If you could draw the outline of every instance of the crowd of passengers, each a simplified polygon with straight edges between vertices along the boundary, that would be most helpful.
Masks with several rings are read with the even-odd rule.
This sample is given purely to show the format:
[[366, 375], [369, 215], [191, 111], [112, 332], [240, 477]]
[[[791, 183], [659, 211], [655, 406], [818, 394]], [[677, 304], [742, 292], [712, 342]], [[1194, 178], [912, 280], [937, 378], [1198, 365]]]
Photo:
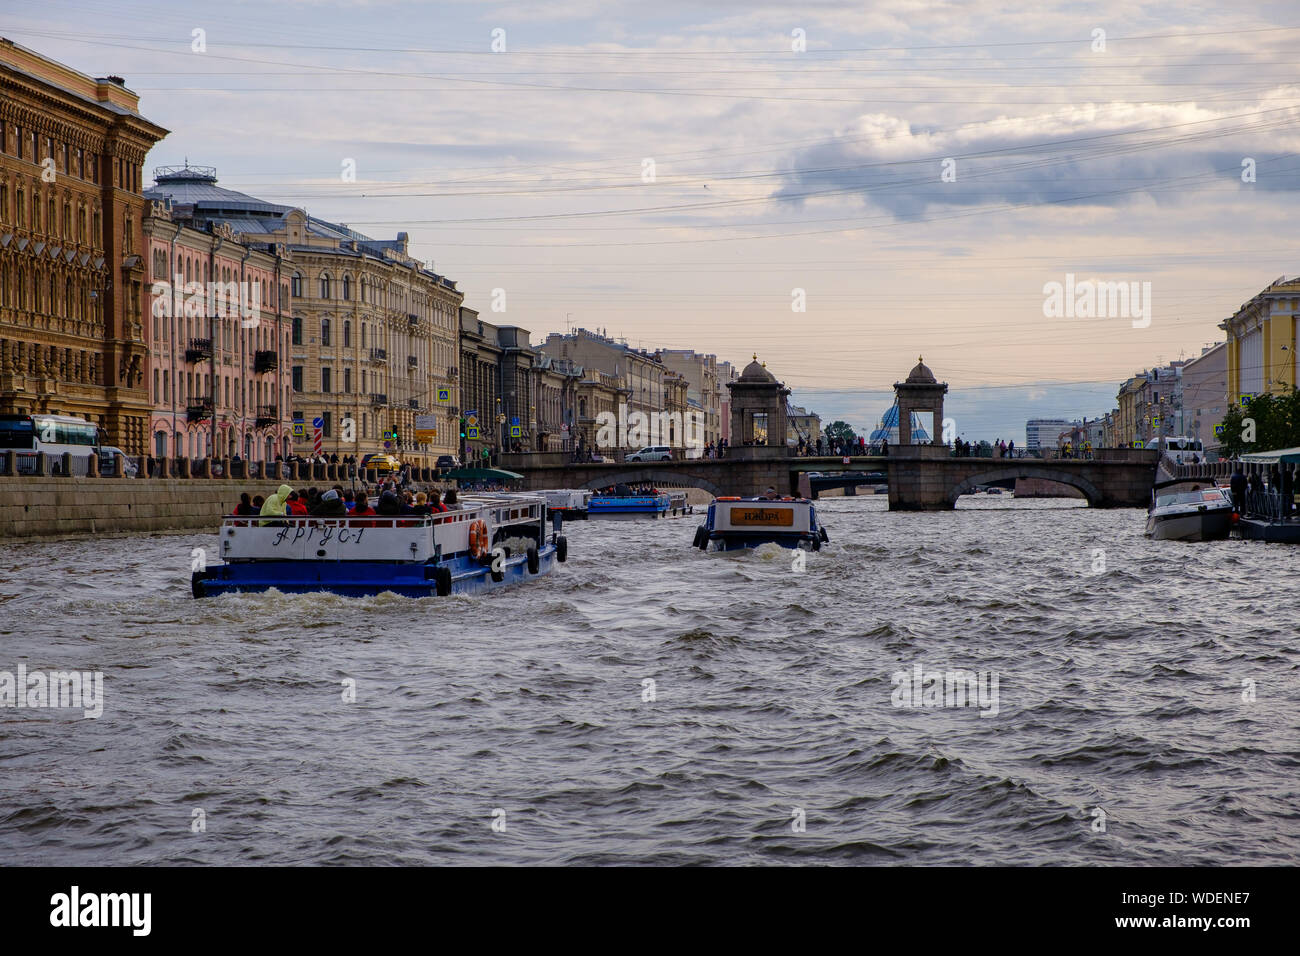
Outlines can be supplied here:
[[304, 516], [335, 518], [397, 517], [404, 516], [427, 516], [461, 509], [455, 488], [442, 493], [437, 490], [416, 493], [400, 490], [392, 480], [383, 483], [372, 491], [364, 486], [355, 492], [337, 485], [323, 490], [315, 487], [295, 491], [287, 484], [280, 485], [276, 492], [268, 497], [243, 493], [233, 515], [268, 518]]

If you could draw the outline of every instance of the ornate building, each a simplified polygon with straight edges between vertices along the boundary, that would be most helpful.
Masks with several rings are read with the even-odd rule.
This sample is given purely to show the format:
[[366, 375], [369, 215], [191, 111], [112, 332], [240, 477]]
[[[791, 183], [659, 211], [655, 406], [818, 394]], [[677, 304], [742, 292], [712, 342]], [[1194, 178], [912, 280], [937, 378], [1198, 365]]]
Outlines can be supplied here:
[[[289, 288], [292, 265], [279, 244], [241, 243], [227, 223], [200, 231], [173, 220], [170, 201], [155, 200], [144, 227], [149, 251], [150, 305], [146, 320], [150, 350], [149, 383], [154, 407], [149, 454], [157, 458], [238, 456], [250, 461], [270, 461], [291, 451], [290, 340]], [[159, 170], [158, 183], [203, 171], [188, 168]]]
[[143, 226], [142, 165], [148, 150], [168, 132], [139, 114], [137, 97], [119, 77], [91, 78], [5, 39], [0, 39], [0, 410], [56, 412], [84, 417], [100, 425], [108, 442], [133, 455], [145, 454], [151, 406], [146, 379], [148, 348], [144, 319], [146, 266]]
[[[395, 240], [374, 240], [347, 227], [311, 217], [301, 209], [277, 205], [218, 186], [214, 169], [203, 167], [168, 171], [146, 195], [171, 202], [174, 216], [199, 229], [228, 227], [246, 246], [275, 246], [293, 265], [288, 271], [288, 400], [294, 419], [293, 452], [305, 456], [314, 453], [314, 419], [323, 421], [323, 454], [345, 456], [390, 451], [420, 466], [433, 466], [438, 455], [455, 453], [459, 442], [457, 397], [459, 311], [463, 296], [452, 281], [431, 271], [409, 255], [407, 233], [399, 233]], [[428, 428], [421, 429], [428, 441], [417, 439], [417, 415]]]

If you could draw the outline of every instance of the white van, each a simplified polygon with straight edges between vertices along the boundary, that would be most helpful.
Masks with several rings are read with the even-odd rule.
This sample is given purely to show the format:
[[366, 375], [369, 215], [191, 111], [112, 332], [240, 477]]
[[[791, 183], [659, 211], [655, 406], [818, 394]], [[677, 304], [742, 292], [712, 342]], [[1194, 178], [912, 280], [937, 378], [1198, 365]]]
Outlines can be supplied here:
[[673, 460], [672, 449], [668, 446], [647, 446], [627, 456], [626, 460], [632, 462], [665, 461]]

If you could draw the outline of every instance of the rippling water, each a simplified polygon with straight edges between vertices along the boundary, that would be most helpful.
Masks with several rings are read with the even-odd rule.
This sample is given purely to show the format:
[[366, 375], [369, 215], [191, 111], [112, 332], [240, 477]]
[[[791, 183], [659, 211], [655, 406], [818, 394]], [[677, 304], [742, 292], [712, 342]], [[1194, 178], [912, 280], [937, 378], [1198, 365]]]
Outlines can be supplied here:
[[[1289, 592], [1298, 551], [1257, 542], [1190, 544], [1145, 541], [1139, 511], [1092, 511], [1063, 500], [1018, 501], [973, 497], [952, 514], [888, 514], [882, 498], [828, 499], [819, 505], [833, 541], [798, 573], [788, 551], [704, 555], [688, 547], [698, 519], [569, 525], [570, 561], [540, 583], [481, 598], [424, 599], [264, 595], [194, 601], [187, 590], [191, 547], [215, 545], [215, 534], [0, 545], [0, 668], [103, 670], [106, 704], [97, 721], [72, 710], [0, 709], [0, 841], [10, 862], [64, 864], [143, 863], [672, 863], [1167, 864], [1294, 863], [1300, 860], [1300, 703], [1296, 643], [1300, 612]], [[998, 675], [998, 709], [894, 707], [892, 675], [920, 663], [926, 671], [963, 668]], [[356, 703], [343, 702], [344, 680], [356, 680]]]

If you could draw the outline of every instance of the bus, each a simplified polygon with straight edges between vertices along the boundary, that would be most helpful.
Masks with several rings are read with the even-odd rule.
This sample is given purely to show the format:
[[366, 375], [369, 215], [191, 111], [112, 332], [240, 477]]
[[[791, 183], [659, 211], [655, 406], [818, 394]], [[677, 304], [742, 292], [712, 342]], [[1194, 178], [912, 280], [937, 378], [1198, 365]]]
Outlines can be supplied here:
[[[1204, 454], [1204, 445], [1199, 439], [1195, 439], [1184, 436], [1167, 436], [1163, 438], [1167, 452], [1179, 452], [1186, 451]], [[1159, 449], [1161, 439], [1154, 438], [1147, 441], [1145, 449]]]
[[63, 466], [62, 454], [72, 454], [72, 475], [88, 475], [88, 457], [98, 455], [101, 442], [99, 426], [80, 418], [38, 413], [33, 415], [15, 414], [0, 414], [0, 456], [11, 449], [15, 454], [18, 474], [35, 474], [37, 470], [37, 454], [42, 452], [50, 459], [50, 474], [60, 474]]

